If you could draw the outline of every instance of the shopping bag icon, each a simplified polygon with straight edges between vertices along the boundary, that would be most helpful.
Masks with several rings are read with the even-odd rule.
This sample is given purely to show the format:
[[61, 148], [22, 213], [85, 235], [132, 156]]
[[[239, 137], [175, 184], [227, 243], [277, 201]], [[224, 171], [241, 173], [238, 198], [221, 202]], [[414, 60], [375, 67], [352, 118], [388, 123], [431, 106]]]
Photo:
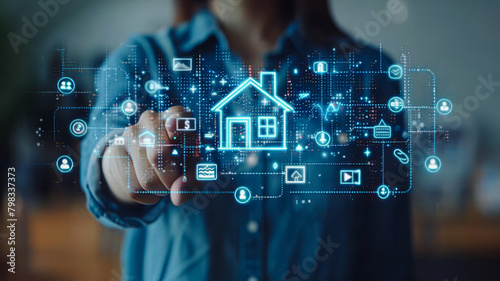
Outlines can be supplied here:
[[374, 133], [374, 138], [381, 139], [386, 139], [391, 138], [392, 133], [391, 128], [390, 126], [386, 125], [386, 124], [382, 119], [379, 124], [373, 127]]

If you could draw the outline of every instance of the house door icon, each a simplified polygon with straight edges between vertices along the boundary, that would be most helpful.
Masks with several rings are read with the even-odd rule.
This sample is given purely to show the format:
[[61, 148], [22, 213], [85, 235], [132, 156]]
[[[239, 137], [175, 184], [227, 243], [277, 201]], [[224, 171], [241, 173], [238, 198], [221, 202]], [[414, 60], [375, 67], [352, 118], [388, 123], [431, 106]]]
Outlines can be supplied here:
[[229, 148], [250, 148], [251, 138], [251, 134], [250, 117], [232, 117], [234, 118], [229, 117], [226, 121], [227, 125], [227, 137]]

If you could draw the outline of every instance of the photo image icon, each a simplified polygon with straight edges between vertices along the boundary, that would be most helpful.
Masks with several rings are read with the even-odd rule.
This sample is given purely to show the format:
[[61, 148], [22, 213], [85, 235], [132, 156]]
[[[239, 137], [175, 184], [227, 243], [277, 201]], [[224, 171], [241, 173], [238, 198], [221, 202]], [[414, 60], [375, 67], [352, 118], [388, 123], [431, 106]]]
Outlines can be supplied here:
[[173, 61], [173, 71], [192, 71], [192, 59], [190, 58], [174, 58]]

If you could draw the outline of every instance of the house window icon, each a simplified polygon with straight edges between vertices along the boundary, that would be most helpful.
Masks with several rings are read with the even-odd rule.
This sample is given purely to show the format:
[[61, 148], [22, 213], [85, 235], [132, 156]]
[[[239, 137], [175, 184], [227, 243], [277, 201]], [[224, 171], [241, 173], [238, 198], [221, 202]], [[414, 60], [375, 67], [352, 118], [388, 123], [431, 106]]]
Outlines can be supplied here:
[[[210, 109], [219, 115], [219, 150], [286, 150], [287, 124], [287, 113], [294, 112], [294, 108], [289, 104], [278, 96], [277, 87], [276, 72], [264, 71], [260, 73], [260, 81], [250, 78], [247, 79]], [[240, 108], [236, 111], [234, 108]]]
[[139, 146], [144, 147], [154, 147], [155, 141], [155, 135], [152, 133], [148, 131], [146, 131], [139, 135]]

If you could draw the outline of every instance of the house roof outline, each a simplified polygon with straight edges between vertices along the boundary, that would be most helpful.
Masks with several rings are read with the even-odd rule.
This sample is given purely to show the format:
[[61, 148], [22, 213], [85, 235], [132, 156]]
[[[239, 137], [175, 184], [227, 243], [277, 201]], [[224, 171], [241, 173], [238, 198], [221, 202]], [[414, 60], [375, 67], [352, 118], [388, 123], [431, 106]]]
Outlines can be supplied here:
[[155, 137], [155, 135], [149, 131], [146, 131], [139, 135], [139, 138], [141, 138], [145, 136], [145, 135], [149, 135], [150, 136]]
[[303, 177], [301, 173], [296, 170], [296, 171], [293, 172], [291, 176], [294, 180], [296, 178], [299, 179]]
[[258, 82], [252, 78], [248, 78], [236, 88], [228, 95], [217, 103], [217, 104], [212, 107], [211, 111], [221, 111], [224, 106], [234, 98], [237, 96], [245, 89], [249, 86], [252, 85], [260, 92], [280, 106], [286, 111], [295, 112], [294, 108], [284, 100], [277, 96], [276, 72], [268, 72], [264, 71], [260, 73], [260, 80], [263, 81], [263, 75], [267, 75], [272, 74], [273, 76], [273, 95], [269, 94], [267, 91], [262, 88], [262, 84]]

